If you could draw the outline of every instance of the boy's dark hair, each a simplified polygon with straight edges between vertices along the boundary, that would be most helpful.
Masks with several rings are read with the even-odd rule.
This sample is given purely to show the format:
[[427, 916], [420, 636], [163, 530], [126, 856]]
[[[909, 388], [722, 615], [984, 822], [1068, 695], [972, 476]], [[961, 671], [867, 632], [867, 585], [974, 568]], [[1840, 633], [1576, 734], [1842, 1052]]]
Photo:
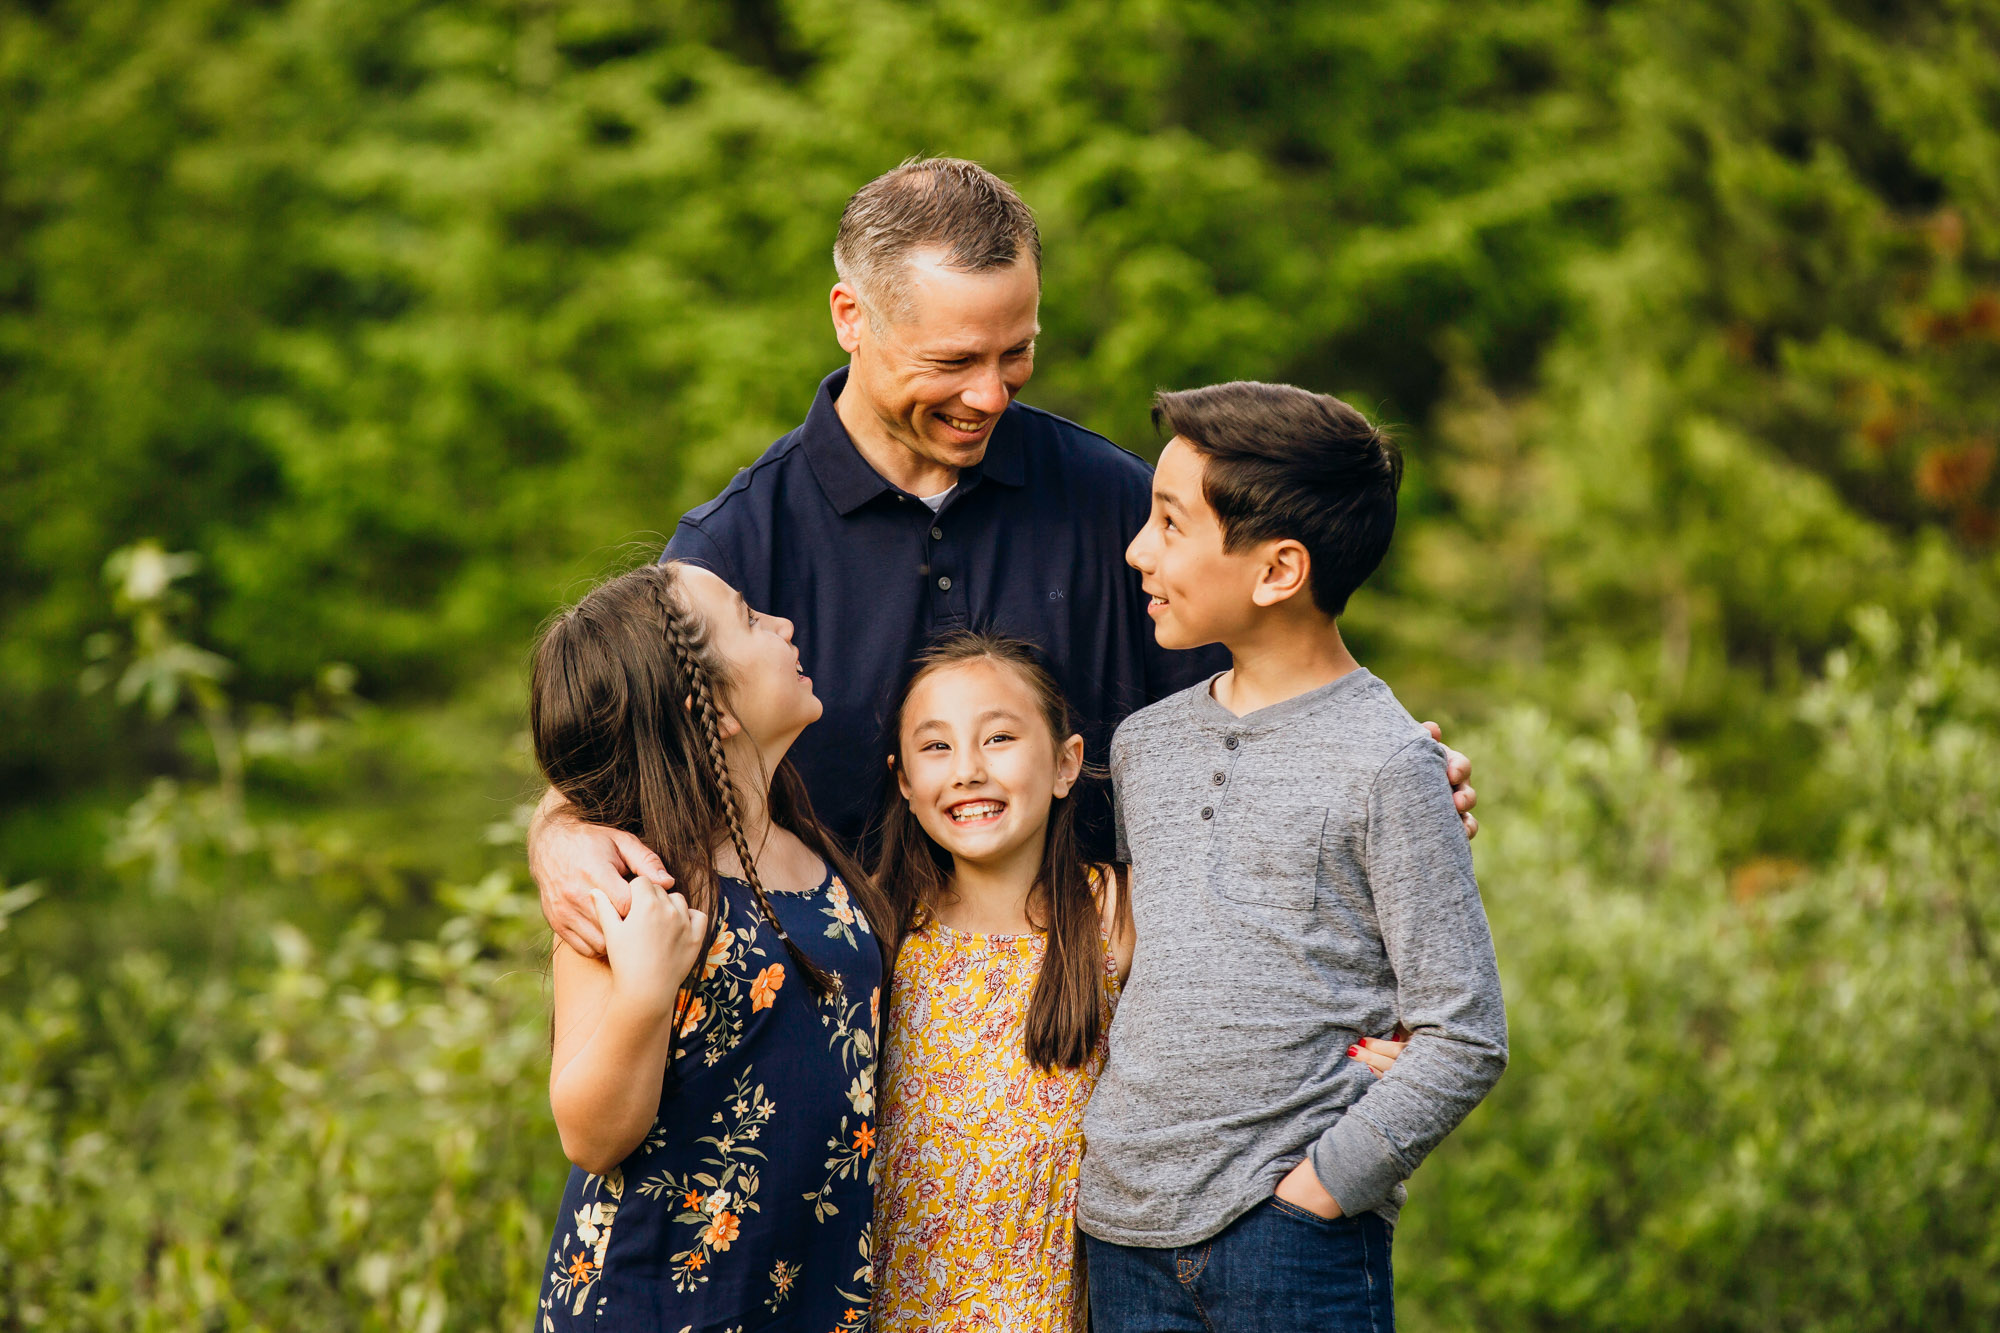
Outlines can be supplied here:
[[1390, 544], [1403, 465], [1400, 451], [1387, 434], [1344, 401], [1288, 385], [1241, 381], [1155, 395], [1152, 417], [1156, 429], [1180, 437], [1205, 458], [1203, 495], [1220, 520], [1226, 550], [1277, 538], [1294, 538], [1310, 556], [1310, 592], [1317, 607], [1330, 617], [1342, 614], [1351, 595], [1378, 567]]
[[[1045, 952], [1026, 1012], [1024, 1049], [1031, 1063], [1043, 1068], [1080, 1068], [1089, 1060], [1111, 1018], [1102, 988], [1105, 964], [1100, 912], [1076, 833], [1076, 789], [1053, 801], [1041, 864], [1027, 904], [1031, 924], [1045, 935]], [[881, 846], [876, 861], [876, 884], [899, 922], [898, 939], [929, 924], [948, 897], [953, 865], [950, 854], [926, 834], [892, 779], [885, 792]], [[887, 720], [892, 762], [900, 767], [901, 726], [909, 699], [925, 679], [941, 670], [973, 661], [990, 661], [1015, 672], [1029, 688], [1057, 747], [1078, 730], [1059, 685], [1030, 642], [993, 633], [959, 631], [940, 639], [917, 659], [914, 673], [898, 695]], [[1130, 908], [1121, 891], [1117, 905], [1122, 922]], [[1087, 766], [1079, 781], [1099, 776]]]

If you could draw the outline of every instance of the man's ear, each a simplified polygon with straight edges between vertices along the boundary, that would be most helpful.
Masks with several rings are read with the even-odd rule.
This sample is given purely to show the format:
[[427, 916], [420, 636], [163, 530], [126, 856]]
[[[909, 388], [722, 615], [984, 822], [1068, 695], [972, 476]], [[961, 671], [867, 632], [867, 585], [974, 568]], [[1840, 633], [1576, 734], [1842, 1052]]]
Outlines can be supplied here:
[[835, 284], [830, 293], [830, 311], [838, 342], [842, 350], [852, 355], [858, 351], [868, 316], [857, 292], [844, 280]]
[[1268, 543], [1252, 593], [1253, 604], [1270, 608], [1298, 595], [1310, 596], [1310, 555], [1302, 543], [1290, 538], [1281, 538]]
[[1058, 747], [1056, 780], [1053, 789], [1054, 795], [1059, 798], [1067, 797], [1079, 778], [1083, 764], [1084, 748], [1083, 737], [1073, 734]]

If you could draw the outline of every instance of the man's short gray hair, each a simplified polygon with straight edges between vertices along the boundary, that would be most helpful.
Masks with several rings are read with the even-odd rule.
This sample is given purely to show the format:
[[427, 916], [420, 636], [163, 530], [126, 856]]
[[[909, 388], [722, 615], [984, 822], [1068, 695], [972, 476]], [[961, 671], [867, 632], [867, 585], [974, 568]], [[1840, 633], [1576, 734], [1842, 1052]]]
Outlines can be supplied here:
[[854, 289], [871, 316], [899, 320], [908, 314], [907, 266], [913, 252], [924, 249], [943, 250], [948, 267], [974, 274], [1012, 266], [1024, 253], [1032, 260], [1038, 280], [1041, 272], [1041, 243], [1033, 214], [1010, 185], [979, 165], [961, 158], [912, 158], [854, 192], [843, 211], [832, 256], [840, 279]]

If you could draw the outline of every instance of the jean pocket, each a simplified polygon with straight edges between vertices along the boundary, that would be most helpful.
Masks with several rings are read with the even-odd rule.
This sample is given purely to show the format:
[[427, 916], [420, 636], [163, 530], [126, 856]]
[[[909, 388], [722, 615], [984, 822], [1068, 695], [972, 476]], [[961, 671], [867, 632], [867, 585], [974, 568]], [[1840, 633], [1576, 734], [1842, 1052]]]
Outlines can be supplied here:
[[1268, 1201], [1271, 1208], [1282, 1215], [1322, 1227], [1332, 1228], [1349, 1219], [1344, 1217], [1336, 1218], [1326, 1218], [1273, 1194]]
[[1218, 832], [1213, 847], [1209, 879], [1219, 897], [1232, 901], [1303, 912], [1315, 906], [1322, 837], [1327, 815], [1325, 806], [1281, 806], [1239, 810]]

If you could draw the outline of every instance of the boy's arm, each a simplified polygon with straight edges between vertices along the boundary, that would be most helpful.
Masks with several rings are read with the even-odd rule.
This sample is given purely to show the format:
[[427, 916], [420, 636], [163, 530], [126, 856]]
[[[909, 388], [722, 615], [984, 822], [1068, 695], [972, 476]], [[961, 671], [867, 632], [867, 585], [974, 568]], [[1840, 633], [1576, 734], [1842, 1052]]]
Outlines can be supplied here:
[[1376, 1208], [1468, 1114], [1498, 1080], [1508, 1060], [1505, 1015], [1490, 933], [1446, 775], [1441, 746], [1421, 736], [1396, 752], [1377, 774], [1370, 798], [1365, 864], [1388, 959], [1396, 978], [1400, 1019], [1412, 1037], [1397, 1061], [1312, 1148], [1308, 1157], [1320, 1182], [1349, 1216]]

